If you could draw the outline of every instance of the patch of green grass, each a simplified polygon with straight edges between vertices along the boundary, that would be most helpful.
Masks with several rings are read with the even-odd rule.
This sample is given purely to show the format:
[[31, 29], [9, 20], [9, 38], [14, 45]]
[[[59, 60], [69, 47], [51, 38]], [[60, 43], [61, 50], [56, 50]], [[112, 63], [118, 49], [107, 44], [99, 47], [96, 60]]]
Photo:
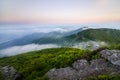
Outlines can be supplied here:
[[100, 51], [106, 49], [104, 48], [100, 48], [94, 51], [82, 50], [74, 48], [51, 48], [49, 49], [45, 49], [43, 50], [30, 52], [14, 56], [8, 57], [0, 58], [0, 66], [4, 66], [9, 65], [14, 67], [19, 72], [24, 76], [24, 80], [47, 80], [48, 78], [43, 75], [51, 69], [54, 68], [61, 68], [71, 66], [71, 64], [75, 61], [79, 59], [85, 59], [89, 61], [93, 59], [97, 59], [101, 58], [100, 54], [99, 53]]
[[92, 77], [88, 80], [120, 80], [120, 75], [112, 75], [114, 76], [110, 75], [100, 75], [97, 77]]
[[2, 80], [2, 73], [0, 69], [0, 80]]
[[26, 80], [28, 80], [41, 79], [46, 72], [53, 68], [58, 68], [70, 66], [72, 63], [78, 59], [84, 58], [83, 57], [84, 55], [88, 53], [88, 51], [84, 50], [82, 50], [74, 48], [49, 48], [51, 49], [46, 49], [39, 51], [35, 51], [22, 54], [14, 56], [2, 58], [0, 60], [0, 65], [3, 66], [8, 65], [12, 66], [16, 69], [21, 73], [22, 73], [25, 79]]
[[115, 49], [120, 50], [120, 44], [111, 44], [108, 48], [112, 50], [113, 49]]

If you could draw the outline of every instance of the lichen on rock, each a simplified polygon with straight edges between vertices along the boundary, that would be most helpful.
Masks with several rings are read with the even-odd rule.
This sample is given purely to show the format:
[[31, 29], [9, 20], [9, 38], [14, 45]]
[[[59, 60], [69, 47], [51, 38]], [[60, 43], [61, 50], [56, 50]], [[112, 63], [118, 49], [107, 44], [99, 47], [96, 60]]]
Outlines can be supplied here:
[[87, 59], [81, 59], [76, 61], [72, 64], [73, 65], [65, 68], [55, 69], [56, 68], [52, 69], [46, 73], [46, 74], [50, 80], [78, 80], [87, 79], [91, 77], [92, 76], [104, 75], [105, 74], [113, 75], [115, 74], [120, 75], [120, 50], [106, 50], [108, 49], [104, 50], [100, 51], [101, 52], [97, 54], [100, 54], [102, 58], [98, 59], [93, 59], [90, 61], [85, 60]]
[[111, 62], [112, 64], [120, 66], [120, 50], [111, 50], [105, 49], [107, 50], [104, 50], [100, 52], [101, 56]]
[[18, 71], [13, 68], [15, 67], [10, 66], [6, 66], [2, 67], [3, 66], [0, 67], [1, 73], [3, 80], [22, 80], [22, 78], [21, 74], [17, 72]]

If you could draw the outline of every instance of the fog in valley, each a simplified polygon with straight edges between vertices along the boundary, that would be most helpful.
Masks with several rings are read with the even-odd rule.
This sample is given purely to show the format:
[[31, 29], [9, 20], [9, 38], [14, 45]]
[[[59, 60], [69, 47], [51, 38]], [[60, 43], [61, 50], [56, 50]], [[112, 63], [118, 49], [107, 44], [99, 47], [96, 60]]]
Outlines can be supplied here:
[[[77, 29], [79, 29], [86, 26], [81, 25], [1, 25], [0, 28], [0, 45], [2, 45], [4, 43], [11, 41], [15, 39], [18, 39], [23, 37], [27, 35], [29, 35], [35, 33], [41, 33], [39, 34], [43, 33], [56, 32], [63, 33], [73, 31]], [[63, 46], [56, 44], [51, 43], [45, 44], [36, 44], [32, 43], [24, 45], [18, 45], [6, 48], [0, 49], [0, 57], [9, 56], [11, 56], [27, 52], [32, 51], [44, 49], [49, 48], [65, 47], [70, 47], [82, 49], [89, 49], [93, 50], [99, 48], [99, 46], [108, 46], [108, 44], [104, 42], [98, 41], [89, 41], [87, 42], [72, 43], [74, 44], [72, 46], [69, 46], [69, 42], [68, 45], [64, 46]], [[102, 24], [98, 25], [97, 24], [91, 25], [89, 24], [90, 27], [88, 28], [103, 28], [101, 27], [108, 28], [114, 28], [119, 29], [119, 27], [117, 27], [118, 23], [117, 22], [116, 27], [111, 26], [115, 24], [108, 23], [109, 27], [105, 24], [104, 27]], [[87, 24], [86, 24], [87, 26], [89, 25]], [[19, 41], [22, 42], [22, 41], [23, 40]], [[33, 37], [32, 35], [31, 37]], [[26, 38], [27, 40], [27, 37]]]
[[69, 47], [83, 49], [93, 50], [97, 49], [101, 46], [109, 46], [104, 42], [97, 41], [99, 42], [97, 42], [93, 41], [89, 41], [87, 42], [83, 42], [77, 43], [72, 46], [69, 46], [69, 43], [68, 46], [62, 46], [54, 44], [41, 44], [43, 45], [35, 44], [31, 44], [20, 46], [16, 46], [4, 49], [0, 50], [0, 57], [11, 56], [12, 56], [23, 53], [27, 52], [40, 50], [48, 48], [54, 48]]

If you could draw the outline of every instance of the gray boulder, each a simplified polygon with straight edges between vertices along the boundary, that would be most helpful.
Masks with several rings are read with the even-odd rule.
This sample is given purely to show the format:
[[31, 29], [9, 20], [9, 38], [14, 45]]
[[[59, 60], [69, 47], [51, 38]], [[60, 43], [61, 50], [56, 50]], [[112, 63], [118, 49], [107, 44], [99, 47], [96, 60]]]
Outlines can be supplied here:
[[120, 50], [111, 50], [105, 49], [107, 50], [104, 50], [100, 52], [101, 56], [111, 62], [112, 64], [120, 66]]
[[73, 63], [71, 67], [62, 68], [58, 69], [52, 69], [49, 71], [48, 71], [46, 75], [47, 75], [50, 80], [80, 80], [86, 78], [88, 78], [92, 76], [97, 76], [101, 74], [108, 74], [108, 72], [111, 73], [117, 73], [117, 69], [112, 66], [110, 66], [110, 63], [103, 59], [101, 59], [91, 60], [90, 63], [86, 60], [82, 59], [80, 60], [78, 60]]
[[70, 80], [78, 80], [76, 79], [77, 75], [76, 73], [77, 73], [75, 70], [70, 67], [66, 67], [66, 68], [55, 69], [55, 68], [50, 70], [49, 73], [48, 71], [46, 75], [49, 77], [49, 80], [67, 80], [65, 79]]
[[98, 59], [92, 60], [88, 62], [87, 60], [83, 59], [75, 61], [72, 65], [72, 66], [64, 68], [56, 69], [52, 69], [49, 71], [48, 71], [46, 75], [47, 75], [50, 80], [77, 80], [88, 79], [92, 76], [96, 76], [104, 74], [115, 75], [115, 74], [120, 75], [120, 50], [108, 50], [106, 49], [99, 52], [100, 53], [102, 58], [100, 59]]
[[82, 59], [80, 60], [75, 61], [72, 65], [73, 68], [79, 71], [84, 69], [88, 67], [89, 65], [89, 64], [87, 60]]
[[6, 66], [4, 67], [0, 67], [0, 71], [1, 70], [3, 76], [3, 80], [22, 80], [22, 76], [11, 66]]
[[[104, 74], [107, 72], [105, 71], [110, 71], [110, 69], [107, 65], [109, 64], [103, 59], [97, 59], [95, 60], [91, 60], [89, 64], [88, 65], [88, 61], [86, 65], [87, 66], [83, 65], [84, 66], [80, 65], [85, 68], [80, 69], [82, 68], [79, 68], [79, 70], [77, 74], [78, 74], [78, 79], [80, 80], [86, 78], [88, 78], [92, 76], [96, 76], [100, 74]], [[79, 64], [80, 64], [80, 63], [79, 62]]]

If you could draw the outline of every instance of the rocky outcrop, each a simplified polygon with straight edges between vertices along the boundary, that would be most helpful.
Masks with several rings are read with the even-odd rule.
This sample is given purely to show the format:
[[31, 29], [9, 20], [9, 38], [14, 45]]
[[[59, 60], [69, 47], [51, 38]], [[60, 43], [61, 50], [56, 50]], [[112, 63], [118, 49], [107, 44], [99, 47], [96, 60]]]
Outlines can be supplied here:
[[73, 68], [77, 70], [78, 71], [82, 70], [88, 67], [89, 64], [87, 60], [81, 59], [82, 60], [78, 60], [72, 64]]
[[80, 60], [78, 60], [73, 63], [71, 67], [62, 68], [58, 69], [52, 69], [49, 71], [48, 71], [46, 75], [48, 76], [50, 80], [80, 80], [84, 78], [88, 78], [92, 76], [98, 76], [96, 75], [111, 73], [111, 74], [115, 73], [118, 74], [118, 69], [114, 68], [114, 66], [110, 66], [110, 63], [103, 59], [101, 59], [91, 60], [90, 63], [86, 60], [82, 59]]
[[22, 80], [22, 76], [11, 66], [3, 66], [5, 67], [0, 67], [1, 72], [3, 77], [3, 80]]
[[120, 51], [118, 50], [104, 50], [100, 52], [100, 53], [103, 58], [99, 59], [92, 60], [88, 62], [87, 60], [83, 59], [78, 60], [73, 63], [72, 66], [64, 68], [57, 69], [53, 68], [55, 69], [52, 69], [45, 74], [48, 76], [49, 80], [79, 80], [86, 79], [92, 76], [97, 76], [103, 74], [108, 74], [112, 75], [116, 74], [120, 75]]
[[100, 52], [101, 56], [111, 62], [112, 64], [120, 66], [120, 50], [106, 50], [108, 49], [104, 50]]
[[74, 69], [70, 67], [65, 67], [67, 68], [55, 69], [51, 69], [47, 74], [50, 79], [51, 80], [57, 80], [55, 79], [60, 80], [67, 80], [65, 79], [72, 80], [76, 80], [76, 78], [77, 74], [75, 73], [77, 73], [75, 69], [74, 71]]

